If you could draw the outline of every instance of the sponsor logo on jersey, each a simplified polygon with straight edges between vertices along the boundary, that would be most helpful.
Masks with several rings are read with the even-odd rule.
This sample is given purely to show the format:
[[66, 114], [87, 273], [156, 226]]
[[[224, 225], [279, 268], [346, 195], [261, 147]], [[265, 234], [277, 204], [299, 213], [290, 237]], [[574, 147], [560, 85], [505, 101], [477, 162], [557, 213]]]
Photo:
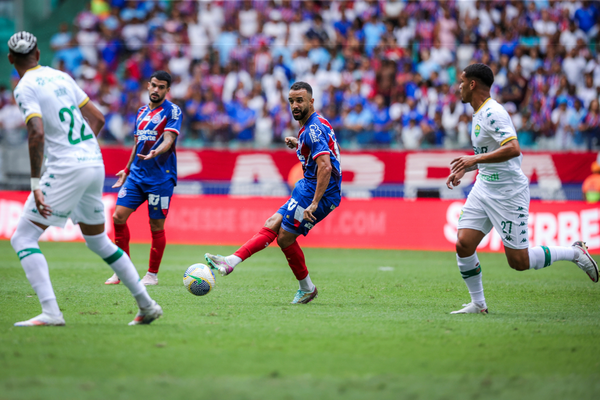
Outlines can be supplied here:
[[499, 175], [498, 173], [495, 173], [487, 175], [485, 174], [479, 174], [483, 180], [490, 182], [495, 182], [500, 180]]
[[507, 241], [511, 241], [513, 240], [512, 236], [508, 235], [506, 235], [504, 239]]
[[315, 124], [309, 126], [309, 133], [312, 141], [314, 142], [318, 142], [319, 139], [318, 138], [321, 133], [322, 133], [318, 126]]
[[520, 226], [524, 226], [527, 224], [523, 221], [518, 225]]
[[526, 243], [527, 241], [527, 239], [523, 238], [520, 243]]
[[315, 226], [311, 223], [307, 222], [306, 224], [305, 222], [305, 227], [310, 230], [311, 229]]
[[156, 130], [138, 130], [137, 133], [138, 141], [155, 141], [158, 133]]
[[480, 133], [481, 128], [479, 124], [478, 123], [475, 127], [475, 131], [474, 132], [476, 137], [478, 137], [478, 136]]
[[495, 120], [491, 120], [490, 124], [493, 125], [496, 121]]
[[526, 230], [522, 230], [520, 234], [525, 234], [528, 232]]
[[67, 93], [66, 88], [62, 87], [54, 91], [55, 94], [57, 98], [58, 97], [62, 96], [67, 95]]
[[523, 218], [526, 216], [523, 214], [519, 214], [518, 218]]
[[180, 115], [181, 115], [181, 111], [179, 107], [175, 106], [172, 109], [172, 119], [174, 120], [178, 120]]

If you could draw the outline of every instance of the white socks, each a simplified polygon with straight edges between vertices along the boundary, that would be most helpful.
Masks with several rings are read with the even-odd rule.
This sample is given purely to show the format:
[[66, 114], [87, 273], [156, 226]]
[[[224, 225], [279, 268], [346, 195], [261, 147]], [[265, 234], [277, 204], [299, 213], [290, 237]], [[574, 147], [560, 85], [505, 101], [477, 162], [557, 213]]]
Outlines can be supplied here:
[[299, 289], [305, 292], [313, 292], [315, 287], [315, 286], [312, 282], [309, 275], [307, 275], [305, 279], [299, 280]]
[[472, 256], [462, 258], [457, 255], [457, 261], [459, 269], [471, 296], [472, 302], [487, 309], [487, 307], [485, 300], [482, 282], [482, 278], [481, 269], [477, 255], [475, 252]]
[[17, 228], [11, 239], [11, 244], [19, 257], [27, 278], [35, 291], [41, 304], [43, 313], [55, 317], [62, 317], [50, 279], [47, 261], [39, 249], [38, 239], [44, 231], [26, 218], [20, 218]]
[[237, 265], [243, 261], [241, 258], [235, 255], [231, 255], [226, 257], [225, 256], [226, 261], [230, 266], [234, 268]]
[[576, 261], [578, 254], [573, 247], [549, 246], [537, 246], [528, 249], [530, 264], [530, 269], [542, 269], [552, 264], [557, 261]]
[[87, 245], [91, 250], [102, 258], [112, 268], [119, 278], [130, 291], [138, 303], [140, 308], [147, 308], [152, 304], [152, 300], [148, 294], [144, 285], [139, 282], [140, 278], [138, 273], [130, 259], [123, 251], [110, 241], [105, 232], [97, 235], [83, 235]]

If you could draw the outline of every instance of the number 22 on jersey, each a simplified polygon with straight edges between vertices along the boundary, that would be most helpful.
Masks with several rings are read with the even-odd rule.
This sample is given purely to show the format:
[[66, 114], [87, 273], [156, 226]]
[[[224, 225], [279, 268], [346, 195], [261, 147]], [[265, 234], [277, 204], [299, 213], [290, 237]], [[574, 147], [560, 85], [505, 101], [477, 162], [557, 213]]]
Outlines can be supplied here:
[[[59, 110], [59, 117], [61, 122], [66, 122], [65, 114], [68, 114], [70, 118], [70, 125], [69, 129], [68, 138], [70, 144], [75, 145], [83, 141], [93, 138], [93, 134], [85, 135], [85, 123], [82, 123], [80, 131], [80, 138], [73, 139], [73, 130], [75, 123], [75, 118], [73, 112], [78, 109], [73, 105], [69, 108], [65, 107]], [[82, 118], [83, 121], [83, 115]]]

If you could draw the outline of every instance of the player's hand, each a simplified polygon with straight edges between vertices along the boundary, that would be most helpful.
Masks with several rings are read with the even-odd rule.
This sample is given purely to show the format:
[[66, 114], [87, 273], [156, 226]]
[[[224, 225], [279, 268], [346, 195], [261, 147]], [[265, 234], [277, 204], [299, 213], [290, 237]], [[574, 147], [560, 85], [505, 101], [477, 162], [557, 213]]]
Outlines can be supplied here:
[[316, 217], [312, 214], [317, 210], [318, 204], [311, 203], [304, 211], [303, 215], [303, 219], [311, 222], [312, 223], [316, 222]]
[[139, 154], [137, 154], [138, 158], [142, 159], [143, 160], [149, 160], [159, 155], [156, 150], [151, 150], [147, 155]]
[[449, 189], [453, 189], [453, 187], [460, 185], [462, 177], [464, 176], [465, 172], [465, 170], [461, 170], [461, 171], [454, 173], [451, 174], [448, 178], [446, 182], [446, 184]]
[[298, 143], [298, 142], [297, 138], [293, 137], [286, 137], [285, 139], [285, 143], [290, 149], [294, 149], [297, 147]]
[[[455, 159], [451, 161], [451, 173], [456, 173], [462, 170], [463, 171], [471, 167], [477, 163], [477, 156], [473, 155], [474, 156], [462, 156]], [[464, 171], [463, 174], [464, 176]]]
[[118, 178], [117, 182], [111, 187], [113, 188], [117, 188], [122, 186], [127, 178], [128, 174], [124, 171], [126, 170], [120, 170], [116, 175]]
[[44, 195], [41, 189], [37, 189], [33, 192], [35, 203], [36, 203], [36, 207], [40, 215], [44, 218], [48, 218], [52, 214], [52, 210], [45, 202]]

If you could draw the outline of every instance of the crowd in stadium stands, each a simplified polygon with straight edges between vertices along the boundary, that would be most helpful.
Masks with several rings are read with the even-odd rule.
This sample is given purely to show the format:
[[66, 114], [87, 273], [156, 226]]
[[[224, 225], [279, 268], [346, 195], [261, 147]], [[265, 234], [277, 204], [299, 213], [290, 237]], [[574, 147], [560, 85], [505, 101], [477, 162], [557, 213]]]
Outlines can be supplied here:
[[[62, 23], [50, 42], [55, 52], [53, 66], [71, 74], [108, 117], [101, 139], [105, 142], [130, 142], [137, 109], [148, 101], [146, 83], [152, 72], [163, 68], [173, 75], [170, 98], [183, 108], [185, 120], [179, 146], [197, 147], [212, 146], [270, 147], [298, 131], [287, 104], [288, 87], [297, 79], [313, 86], [316, 110], [330, 120], [343, 147], [356, 148], [370, 147], [415, 149], [434, 148], [470, 148], [471, 107], [460, 102], [457, 81], [462, 70], [472, 62], [488, 63], [496, 74], [491, 96], [503, 103], [513, 119], [522, 147], [553, 150], [600, 148], [600, 41], [600, 7], [597, 2], [572, 0], [510, 1], [499, 0], [399, 1], [358, 0], [354, 1], [255, 0], [251, 1], [152, 1], [92, 0], [89, 8], [78, 15], [72, 27]], [[4, 106], [0, 111], [0, 120], [4, 125], [21, 123], [8, 89], [0, 94]]]

